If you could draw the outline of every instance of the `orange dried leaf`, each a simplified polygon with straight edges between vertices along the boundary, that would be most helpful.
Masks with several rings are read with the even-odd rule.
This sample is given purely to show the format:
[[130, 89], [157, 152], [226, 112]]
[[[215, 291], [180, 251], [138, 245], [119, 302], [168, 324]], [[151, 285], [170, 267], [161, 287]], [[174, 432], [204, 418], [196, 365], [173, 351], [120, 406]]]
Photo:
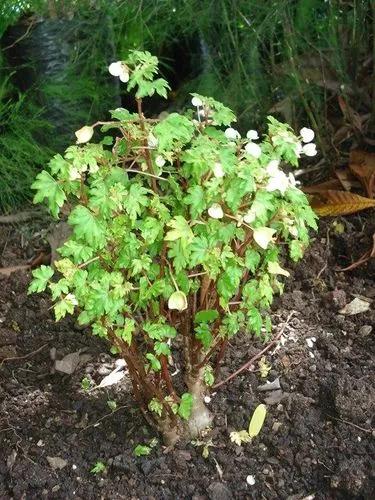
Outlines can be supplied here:
[[311, 205], [315, 212], [320, 216], [334, 216], [350, 214], [375, 206], [375, 200], [344, 191], [328, 190], [315, 195], [312, 200]]
[[342, 187], [341, 182], [337, 179], [330, 179], [330, 180], [320, 183], [308, 186], [305, 186], [301, 189], [306, 193], [313, 194], [327, 191], [328, 190], [333, 190], [338, 189], [338, 190]]

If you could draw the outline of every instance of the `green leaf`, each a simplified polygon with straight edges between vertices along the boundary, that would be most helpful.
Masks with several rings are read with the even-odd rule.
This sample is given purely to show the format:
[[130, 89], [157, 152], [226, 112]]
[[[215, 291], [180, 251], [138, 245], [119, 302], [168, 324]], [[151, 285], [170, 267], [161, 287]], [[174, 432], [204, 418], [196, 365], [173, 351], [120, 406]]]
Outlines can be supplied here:
[[38, 174], [35, 181], [31, 186], [31, 188], [37, 191], [32, 202], [39, 203], [46, 199], [47, 199], [49, 209], [53, 217], [57, 218], [60, 209], [63, 205], [65, 200], [66, 200], [66, 196], [61, 186], [48, 172], [44, 170]]
[[67, 279], [63, 278], [58, 281], [58, 282], [54, 283], [50, 283], [49, 285], [50, 291], [51, 289], [52, 300], [55, 300], [63, 294], [68, 294], [69, 290], [69, 283]]
[[69, 295], [63, 299], [58, 302], [54, 305], [54, 309], [56, 321], [58, 321], [66, 316], [67, 312], [69, 314], [73, 314], [75, 305], [69, 298]]
[[130, 318], [125, 318], [123, 328], [117, 329], [115, 334], [130, 345], [132, 341], [132, 336], [136, 328], [135, 324], [135, 320]]
[[114, 110], [110, 110], [111, 117], [118, 120], [123, 121], [131, 121], [138, 118], [138, 114], [129, 112], [128, 110], [120, 107]]
[[162, 415], [163, 407], [162, 403], [160, 402], [155, 398], [154, 398], [149, 402], [148, 406], [149, 410], [155, 413], [159, 416], [161, 416]]
[[189, 420], [192, 411], [193, 405], [193, 398], [192, 394], [188, 393], [184, 393], [181, 397], [181, 401], [178, 409], [178, 413], [181, 418], [185, 420]]
[[194, 331], [195, 331], [195, 334], [196, 338], [202, 342], [204, 349], [208, 349], [212, 344], [213, 338], [211, 331], [209, 327], [206, 323], [202, 323], [196, 327]]
[[124, 207], [129, 216], [132, 220], [136, 220], [138, 215], [139, 217], [142, 212], [144, 207], [148, 206], [149, 203], [148, 190], [138, 183], [133, 183], [130, 187], [128, 195], [126, 198]]
[[261, 332], [262, 324], [263, 324], [262, 317], [259, 311], [256, 307], [250, 307], [248, 311], [248, 315], [249, 325], [252, 331], [254, 331], [258, 336]]
[[138, 457], [145, 456], [149, 455], [150, 454], [152, 450], [151, 447], [150, 447], [146, 445], [142, 445], [138, 444], [134, 449], [134, 455]]
[[155, 355], [151, 353], [147, 353], [146, 356], [146, 358], [150, 361], [151, 369], [156, 372], [160, 371], [161, 369], [161, 364], [159, 360]]
[[74, 233], [78, 238], [82, 239], [94, 248], [97, 249], [103, 248], [106, 240], [105, 232], [105, 228], [95, 215], [87, 208], [79, 204], [71, 213], [68, 219], [69, 223], [74, 227]]
[[194, 235], [188, 223], [184, 217], [178, 215], [173, 218], [168, 224], [172, 229], [168, 231], [164, 239], [167, 241], [171, 241], [180, 240], [183, 245], [187, 245], [194, 239]]
[[249, 424], [249, 428], [248, 433], [251, 439], [257, 436], [261, 430], [262, 429], [267, 412], [266, 406], [264, 404], [260, 404], [255, 409]]
[[297, 240], [294, 240], [289, 243], [289, 252], [291, 259], [295, 262], [296, 262], [302, 258], [303, 254], [303, 250], [304, 246], [301, 242]]
[[208, 386], [210, 387], [213, 386], [215, 380], [214, 376], [214, 372], [212, 366], [208, 365], [207, 364], [204, 368], [203, 377], [204, 383]]
[[163, 224], [155, 218], [151, 217], [147, 217], [139, 224], [139, 228], [141, 232], [142, 236], [147, 244], [151, 245], [158, 237], [160, 235], [163, 228]]
[[153, 132], [159, 141], [158, 148], [159, 151], [169, 151], [182, 149], [183, 146], [190, 142], [193, 136], [194, 130], [194, 126], [190, 120], [186, 117], [177, 113], [171, 113], [154, 127]]
[[194, 322], [197, 323], [209, 323], [215, 321], [219, 316], [219, 312], [215, 309], [210, 309], [208, 310], [204, 310], [200, 311], [195, 315]]
[[229, 266], [223, 274], [219, 277], [217, 284], [217, 289], [220, 296], [227, 302], [231, 299], [238, 289], [243, 272], [241, 268], [237, 266]]
[[93, 249], [89, 246], [83, 244], [72, 239], [70, 239], [60, 248], [58, 249], [58, 253], [64, 257], [72, 257], [75, 264], [79, 264], [84, 262], [92, 258], [93, 254]]
[[198, 218], [207, 207], [206, 201], [205, 200], [205, 196], [203, 188], [199, 185], [195, 185], [188, 188], [188, 195], [184, 199], [184, 204], [190, 205], [190, 209], [191, 217], [194, 218]]
[[32, 271], [33, 280], [29, 286], [28, 290], [28, 294], [36, 292], [37, 293], [43, 292], [46, 288], [49, 280], [53, 275], [54, 273], [53, 269], [49, 266], [41, 265], [40, 267]]
[[156, 341], [154, 345], [154, 349], [157, 356], [163, 355], [168, 356], [172, 353], [168, 344], [164, 342]]
[[165, 338], [173, 338], [176, 336], [177, 332], [175, 328], [169, 325], [161, 323], [155, 323], [145, 322], [143, 325], [143, 330], [148, 334], [151, 339], [161, 341]]
[[245, 267], [249, 269], [254, 274], [260, 262], [261, 258], [260, 254], [256, 250], [252, 248], [248, 248], [245, 253]]

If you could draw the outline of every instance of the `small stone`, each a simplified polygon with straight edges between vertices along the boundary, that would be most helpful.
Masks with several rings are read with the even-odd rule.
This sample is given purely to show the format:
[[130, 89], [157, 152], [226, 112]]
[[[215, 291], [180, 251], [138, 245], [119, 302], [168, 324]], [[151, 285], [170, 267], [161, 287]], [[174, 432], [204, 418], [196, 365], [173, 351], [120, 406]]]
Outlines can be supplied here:
[[264, 400], [266, 404], [271, 405], [281, 403], [279, 402], [283, 399], [284, 395], [282, 390], [276, 390], [271, 392], [270, 392], [268, 396]]
[[60, 490], [60, 485], [54, 485], [56, 486], [52, 487], [52, 492], [56, 492]]
[[311, 338], [307, 338], [306, 341], [307, 344], [309, 348], [313, 348], [314, 347], [314, 343]]
[[108, 375], [112, 371], [112, 367], [109, 365], [101, 365], [98, 369], [97, 371], [99, 375], [104, 376]]
[[275, 421], [277, 422], [274, 422], [272, 427], [272, 431], [276, 433], [277, 431], [278, 433], [278, 431], [282, 425], [282, 424], [283, 423]]
[[314, 372], [316, 372], [317, 368], [318, 367], [314, 364], [309, 367], [309, 371]]
[[220, 482], [214, 482], [209, 485], [208, 490], [208, 495], [210, 500], [232, 500], [233, 496], [230, 490], [229, 490], [227, 486]]
[[358, 333], [359, 335], [364, 337], [369, 335], [372, 332], [373, 328], [371, 325], [364, 325], [359, 329]]
[[207, 404], [211, 402], [211, 397], [207, 396], [204, 397], [204, 402]]
[[37, 443], [38, 448], [39, 447], [43, 447], [45, 445], [44, 441], [40, 439]]
[[309, 350], [309, 355], [313, 360], [315, 357], [315, 355], [310, 351]]
[[60, 470], [67, 466], [68, 462], [60, 457], [49, 457], [47, 456], [46, 458], [51, 468], [55, 470], [60, 469]]

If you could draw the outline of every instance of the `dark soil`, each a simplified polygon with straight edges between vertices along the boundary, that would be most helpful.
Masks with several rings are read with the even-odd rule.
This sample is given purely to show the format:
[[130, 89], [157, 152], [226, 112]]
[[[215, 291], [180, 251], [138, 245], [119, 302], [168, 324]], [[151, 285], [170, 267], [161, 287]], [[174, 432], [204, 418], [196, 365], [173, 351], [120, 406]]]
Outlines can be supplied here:
[[[55, 324], [47, 295], [27, 296], [26, 290], [30, 275], [23, 271], [0, 278], [0, 499], [192, 499], [196, 500], [261, 499], [374, 499], [374, 437], [375, 391], [373, 383], [375, 311], [374, 260], [351, 272], [341, 273], [334, 269], [348, 264], [369, 249], [375, 226], [372, 212], [366, 217], [354, 216], [346, 219], [344, 234], [336, 233], [330, 221], [321, 223], [320, 233], [313, 242], [304, 261], [295, 267], [285, 293], [275, 304], [273, 315], [275, 334], [284, 326], [283, 342], [267, 353], [266, 359], [272, 365], [268, 381], [280, 377], [282, 392], [258, 392], [257, 387], [266, 381], [261, 378], [257, 365], [218, 389], [209, 404], [215, 416], [212, 433], [201, 439], [210, 445], [208, 459], [202, 456], [203, 445], [191, 444], [169, 451], [159, 444], [148, 457], [135, 458], [133, 451], [136, 444], [149, 442], [156, 435], [147, 426], [134, 405], [127, 381], [105, 389], [87, 392], [81, 388], [81, 379], [88, 377], [97, 383], [115, 367], [115, 358], [109, 355], [106, 343], [77, 328], [73, 318]], [[28, 247], [20, 244], [28, 239], [19, 232], [0, 227], [0, 266], [22, 264], [29, 255]], [[228, 352], [222, 378], [239, 367], [263, 347], [262, 343], [244, 335], [237, 338]], [[240, 448], [230, 441], [230, 431], [246, 429], [254, 408], [266, 399], [268, 404], [266, 422], [259, 436]], [[69, 353], [80, 351], [81, 363], [72, 375], [64, 375], [53, 370], [55, 350], [58, 359]], [[339, 314], [339, 310], [356, 296], [369, 299], [372, 303], [369, 311], [351, 316]], [[107, 466], [104, 473], [95, 475], [89, 471], [99, 460]], [[117, 402], [116, 411], [110, 411], [108, 400]], [[52, 463], [47, 457], [63, 459], [59, 464]], [[255, 484], [247, 484], [247, 476], [253, 476]]]

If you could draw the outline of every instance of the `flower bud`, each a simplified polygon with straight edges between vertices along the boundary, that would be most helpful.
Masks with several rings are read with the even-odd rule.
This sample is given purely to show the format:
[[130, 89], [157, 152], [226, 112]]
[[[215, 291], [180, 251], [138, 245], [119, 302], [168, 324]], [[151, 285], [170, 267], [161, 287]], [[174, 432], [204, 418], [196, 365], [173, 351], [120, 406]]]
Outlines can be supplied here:
[[241, 137], [238, 131], [231, 127], [230, 127], [225, 130], [225, 137], [230, 140], [233, 141], [234, 141], [240, 138]]
[[215, 203], [208, 209], [208, 212], [209, 216], [215, 219], [219, 219], [223, 218], [224, 214], [224, 213], [221, 206], [219, 204]]
[[256, 216], [256, 215], [251, 209], [244, 215], [243, 219], [245, 223], [250, 224], [255, 220]]
[[220, 178], [224, 177], [225, 174], [222, 166], [220, 162], [216, 162], [214, 165], [213, 170], [214, 175], [216, 178]]
[[155, 164], [160, 168], [162, 168], [165, 164], [166, 162], [164, 158], [160, 155], [158, 155], [155, 159]]
[[158, 140], [151, 132], [148, 136], [147, 143], [148, 143], [148, 147], [152, 149], [156, 148], [158, 145]]
[[172, 310], [177, 310], [181, 312], [182, 311], [186, 310], [188, 305], [186, 295], [181, 291], [177, 291], [173, 293], [172, 294], [168, 300], [168, 308]]
[[259, 136], [257, 131], [255, 130], [249, 130], [246, 135], [246, 137], [250, 140], [255, 140], [259, 139]]
[[200, 98], [196, 97], [193, 97], [191, 101], [192, 105], [196, 107], [203, 106], [203, 103]]
[[260, 146], [252, 142], [248, 142], [250, 143], [246, 144], [245, 149], [246, 153], [256, 158], [258, 158], [260, 157], [262, 152]]
[[77, 139], [77, 144], [82, 144], [87, 142], [90, 141], [94, 133], [94, 128], [90, 126], [85, 126], [75, 132], [75, 135]]

